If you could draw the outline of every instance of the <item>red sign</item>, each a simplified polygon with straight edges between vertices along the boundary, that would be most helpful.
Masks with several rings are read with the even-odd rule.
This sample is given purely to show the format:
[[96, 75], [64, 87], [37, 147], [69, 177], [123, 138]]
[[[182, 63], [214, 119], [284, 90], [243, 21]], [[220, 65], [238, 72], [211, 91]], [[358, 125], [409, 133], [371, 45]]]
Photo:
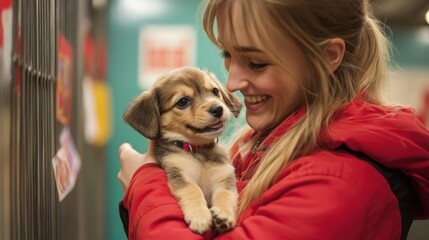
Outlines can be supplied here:
[[57, 75], [56, 98], [56, 116], [58, 121], [64, 125], [69, 125], [71, 116], [72, 93], [73, 81], [73, 50], [70, 43], [67, 40], [60, 32], [58, 37], [59, 45], [58, 55], [57, 70]]
[[148, 88], [164, 73], [176, 68], [184, 66], [191, 66], [195, 64], [196, 46], [196, 35], [195, 30], [192, 26], [182, 25], [151, 25], [142, 29], [140, 36], [140, 45], [139, 64], [138, 68], [139, 72], [139, 85], [143, 88]]

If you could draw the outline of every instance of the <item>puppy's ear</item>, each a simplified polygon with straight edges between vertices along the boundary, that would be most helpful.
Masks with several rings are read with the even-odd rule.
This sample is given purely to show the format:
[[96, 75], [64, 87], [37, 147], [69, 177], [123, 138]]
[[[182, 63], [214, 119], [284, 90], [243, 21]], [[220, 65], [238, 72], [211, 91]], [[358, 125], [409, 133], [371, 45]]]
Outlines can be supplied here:
[[206, 71], [208, 74], [214, 81], [217, 85], [219, 89], [223, 99], [224, 99], [225, 103], [235, 117], [237, 118], [240, 112], [241, 112], [242, 104], [241, 100], [236, 96], [225, 88], [217, 78], [214, 73], [207, 71]]
[[158, 101], [155, 90], [151, 91], [145, 91], [134, 100], [130, 105], [126, 111], [123, 116], [124, 120], [136, 130], [144, 136], [150, 139], [154, 139], [158, 137], [159, 133], [160, 121], [160, 115]]
[[222, 87], [220, 92], [221, 92], [223, 98], [226, 104], [234, 116], [237, 118], [240, 112], [242, 107], [242, 103], [240, 99], [232, 93], [228, 91], [224, 88]]

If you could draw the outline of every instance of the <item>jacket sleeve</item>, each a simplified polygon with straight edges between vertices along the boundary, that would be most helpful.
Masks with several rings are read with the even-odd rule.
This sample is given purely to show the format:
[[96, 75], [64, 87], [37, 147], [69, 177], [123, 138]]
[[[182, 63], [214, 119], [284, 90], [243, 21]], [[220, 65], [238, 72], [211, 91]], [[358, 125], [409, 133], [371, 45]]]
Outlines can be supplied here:
[[[230, 231], [216, 237], [213, 233], [209, 232], [203, 236], [194, 233], [189, 229], [184, 221], [180, 208], [175, 199], [170, 193], [164, 171], [155, 165], [144, 165], [134, 175], [124, 199], [125, 206], [130, 213], [129, 239], [232, 239], [236, 240], [245, 239], [320, 239], [345, 239], [352, 240], [364, 239], [369, 236], [365, 234], [372, 225], [376, 225], [373, 219], [382, 214], [388, 214], [388, 216], [380, 216], [388, 221], [382, 226], [388, 226], [385, 236], [380, 236], [380, 231], [376, 231], [380, 239], [399, 239], [400, 233], [400, 227], [392, 228], [392, 226], [400, 226], [400, 218], [394, 200], [387, 202], [383, 196], [390, 195], [385, 191], [390, 191], [382, 176], [378, 176], [380, 182], [370, 178], [372, 192], [369, 192], [366, 184], [352, 184], [336, 176], [315, 174], [296, 177], [286, 177], [265, 192], [260, 201], [254, 203], [258, 206], [251, 205], [247, 211], [242, 215], [238, 225]], [[378, 209], [390, 209], [383, 213], [370, 211], [371, 207]], [[374, 185], [383, 184], [379, 186]]]
[[[243, 220], [231, 231], [218, 237], [219, 240], [264, 239], [322, 240], [343, 239], [351, 240], [368, 239], [399, 239], [401, 233], [400, 226], [400, 219], [394, 200], [388, 201], [385, 207], [386, 201], [380, 200], [380, 202], [369, 201], [365, 195], [369, 193], [360, 192], [347, 182], [334, 176], [305, 176], [300, 178], [285, 180], [289, 182], [280, 188], [268, 190], [267, 194], [279, 196], [266, 201], [258, 202], [259, 206], [246, 212], [241, 216]], [[386, 227], [385, 231], [379, 229], [372, 234], [372, 225], [377, 225], [375, 221], [380, 214], [382, 219], [388, 219], [380, 228]], [[389, 209], [384, 212], [373, 212], [369, 211], [371, 203], [377, 209]], [[380, 191], [389, 191], [389, 186], [383, 186]], [[390, 215], [387, 218], [383, 214]], [[376, 205], [383, 206], [379, 208]]]
[[[170, 192], [167, 182], [167, 178], [165, 173], [157, 164], [146, 164], [139, 168], [135, 173], [132, 178], [123, 200], [124, 206], [129, 212], [129, 224], [128, 235], [130, 240], [137, 239], [204, 239], [203, 236], [192, 232], [187, 226], [180, 208], [175, 198]], [[208, 232], [205, 236], [208, 236], [212, 233]]]

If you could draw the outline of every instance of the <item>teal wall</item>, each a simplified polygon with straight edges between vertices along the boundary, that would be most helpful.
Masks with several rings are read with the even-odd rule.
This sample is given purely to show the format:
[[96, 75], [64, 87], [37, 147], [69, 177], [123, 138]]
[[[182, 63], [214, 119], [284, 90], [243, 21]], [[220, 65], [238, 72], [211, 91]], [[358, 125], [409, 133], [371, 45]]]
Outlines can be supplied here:
[[394, 60], [400, 67], [407, 68], [422, 68], [428, 70], [429, 68], [429, 26], [428, 25], [424, 26], [411, 28], [401, 27], [391, 27], [391, 31], [390, 36], [394, 46], [393, 53]]
[[149, 15], [140, 14], [136, 15], [131, 12], [126, 10], [121, 3], [125, 1], [114, 0], [110, 1], [108, 23], [109, 57], [108, 80], [112, 90], [113, 100], [113, 136], [107, 148], [107, 159], [108, 163], [107, 182], [107, 233], [108, 239], [116, 240], [121, 239], [126, 239], [120, 220], [118, 212], [118, 204], [123, 196], [123, 191], [117, 179], [117, 174], [119, 170], [118, 148], [122, 142], [129, 142], [137, 149], [141, 151], [146, 151], [146, 140], [123, 122], [122, 117], [124, 111], [130, 101], [142, 91], [138, 86], [138, 71], [137, 67], [138, 57], [138, 41], [140, 29], [147, 24], [192, 24], [197, 30], [197, 66], [209, 69], [218, 75], [223, 82], [225, 74], [219, 52], [204, 34], [197, 12], [200, 1], [192, 0], [124, 0], [130, 2], [136, 2], [147, 3], [148, 9], [154, 4], [166, 5], [162, 12], [153, 16], [154, 10], [146, 9], [149, 11]]

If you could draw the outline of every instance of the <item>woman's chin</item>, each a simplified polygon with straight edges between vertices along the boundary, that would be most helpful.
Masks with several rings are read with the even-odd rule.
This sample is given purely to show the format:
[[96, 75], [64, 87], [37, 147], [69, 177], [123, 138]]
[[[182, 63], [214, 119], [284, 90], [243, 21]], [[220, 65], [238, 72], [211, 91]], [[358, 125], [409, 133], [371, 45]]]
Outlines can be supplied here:
[[252, 114], [248, 114], [247, 112], [246, 116], [246, 120], [248, 125], [253, 129], [257, 131], [262, 131], [266, 129], [268, 129], [268, 123], [264, 118], [263, 116], [256, 116]]

